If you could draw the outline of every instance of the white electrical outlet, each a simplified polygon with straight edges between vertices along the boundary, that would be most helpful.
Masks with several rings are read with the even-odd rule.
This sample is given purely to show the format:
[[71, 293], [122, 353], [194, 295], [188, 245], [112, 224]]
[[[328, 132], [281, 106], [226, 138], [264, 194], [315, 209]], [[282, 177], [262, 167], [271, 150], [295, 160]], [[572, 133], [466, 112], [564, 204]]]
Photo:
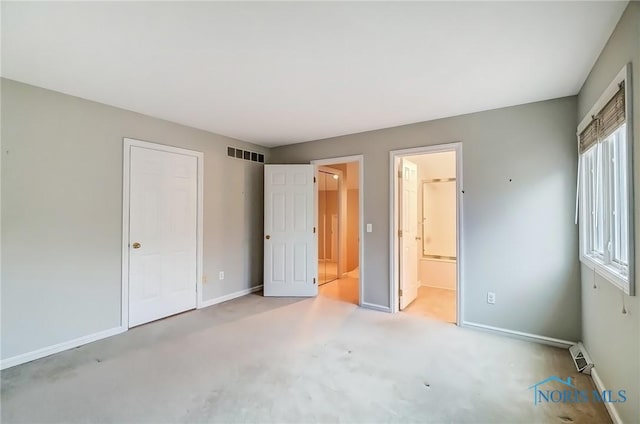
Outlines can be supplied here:
[[220, 271], [219, 274], [219, 280], [224, 280], [224, 271]]
[[496, 302], [496, 294], [493, 292], [487, 292], [487, 303], [490, 304], [495, 304]]
[[372, 224], [368, 223], [367, 225], [366, 223], [366, 232], [371, 233], [372, 231]]

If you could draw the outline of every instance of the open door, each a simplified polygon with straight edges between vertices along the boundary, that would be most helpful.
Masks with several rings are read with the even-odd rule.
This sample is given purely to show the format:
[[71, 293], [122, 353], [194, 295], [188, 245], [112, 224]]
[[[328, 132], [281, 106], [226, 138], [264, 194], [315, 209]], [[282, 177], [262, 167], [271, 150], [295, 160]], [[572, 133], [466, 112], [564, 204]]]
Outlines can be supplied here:
[[403, 309], [416, 299], [418, 292], [418, 219], [418, 207], [417, 202], [418, 180], [417, 165], [406, 159], [402, 159], [401, 164], [401, 174], [399, 183], [400, 201], [400, 211], [399, 215], [401, 232], [399, 233], [400, 239], [400, 309]]
[[314, 165], [265, 165], [264, 220], [265, 239], [264, 244], [264, 296], [308, 297], [316, 296], [318, 291], [317, 280], [317, 247], [315, 227], [315, 210]]

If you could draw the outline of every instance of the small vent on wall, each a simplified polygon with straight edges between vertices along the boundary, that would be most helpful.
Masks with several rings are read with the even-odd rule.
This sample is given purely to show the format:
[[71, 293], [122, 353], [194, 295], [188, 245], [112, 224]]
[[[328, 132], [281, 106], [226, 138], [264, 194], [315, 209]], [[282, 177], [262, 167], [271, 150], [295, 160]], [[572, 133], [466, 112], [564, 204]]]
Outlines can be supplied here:
[[227, 149], [227, 156], [230, 157], [260, 163], [264, 163], [264, 155], [259, 153], [232, 147], [228, 146]]

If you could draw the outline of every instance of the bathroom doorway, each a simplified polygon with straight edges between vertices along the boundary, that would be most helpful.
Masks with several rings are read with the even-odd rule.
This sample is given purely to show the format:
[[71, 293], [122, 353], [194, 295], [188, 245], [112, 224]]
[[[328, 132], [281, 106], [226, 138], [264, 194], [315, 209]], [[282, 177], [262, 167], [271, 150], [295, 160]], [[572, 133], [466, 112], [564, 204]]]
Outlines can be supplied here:
[[396, 289], [396, 309], [412, 314], [425, 316], [446, 322], [459, 323], [459, 298], [459, 239], [461, 170], [459, 164], [461, 146], [454, 144], [417, 149], [392, 153], [395, 180], [394, 189], [394, 228], [398, 229], [394, 236], [394, 281]]

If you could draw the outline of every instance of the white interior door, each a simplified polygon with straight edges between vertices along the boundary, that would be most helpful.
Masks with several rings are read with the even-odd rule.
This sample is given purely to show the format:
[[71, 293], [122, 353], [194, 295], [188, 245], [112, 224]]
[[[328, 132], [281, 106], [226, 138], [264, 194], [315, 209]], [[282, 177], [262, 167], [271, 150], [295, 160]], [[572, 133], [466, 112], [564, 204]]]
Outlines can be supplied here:
[[129, 270], [129, 327], [135, 326], [191, 309], [196, 308], [197, 256], [197, 157], [140, 147], [130, 146]]
[[265, 165], [264, 224], [265, 237], [264, 244], [264, 296], [317, 296], [317, 244], [314, 226], [315, 206], [314, 165]]
[[418, 184], [418, 178], [417, 165], [409, 160], [402, 159], [401, 164], [402, 176], [400, 179], [400, 225], [401, 231], [400, 244], [401, 248], [400, 255], [400, 309], [403, 309], [416, 299], [418, 291], [418, 206], [417, 198]]

